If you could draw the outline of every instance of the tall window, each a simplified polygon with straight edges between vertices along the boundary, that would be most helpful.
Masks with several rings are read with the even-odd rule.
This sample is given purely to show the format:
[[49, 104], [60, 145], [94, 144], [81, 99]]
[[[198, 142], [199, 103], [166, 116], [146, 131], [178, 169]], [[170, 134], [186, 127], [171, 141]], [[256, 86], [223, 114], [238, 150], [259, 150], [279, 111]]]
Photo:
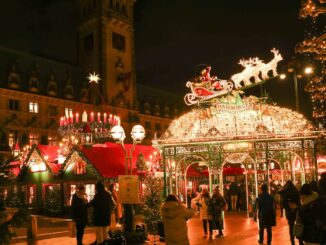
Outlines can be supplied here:
[[56, 116], [57, 114], [57, 107], [52, 105], [49, 105], [48, 108], [48, 115], [52, 116]]
[[147, 121], [145, 121], [145, 128], [147, 129], [151, 129], [151, 122]]
[[94, 38], [93, 33], [89, 34], [84, 37], [84, 51], [89, 51], [93, 50], [94, 46]]
[[27, 204], [31, 205], [32, 204], [36, 201], [36, 189], [35, 185], [30, 185], [32, 186], [27, 186], [26, 191], [27, 189]]
[[29, 112], [32, 113], [38, 113], [39, 111], [39, 107], [37, 102], [29, 102]]
[[86, 163], [80, 160], [76, 162], [75, 165], [75, 174], [79, 175], [87, 173], [86, 172]]
[[39, 142], [39, 135], [36, 133], [30, 133], [29, 136], [29, 140], [30, 144], [38, 144]]
[[125, 38], [124, 36], [114, 32], [112, 32], [112, 46], [113, 48], [118, 50], [121, 51], [125, 51], [126, 47], [126, 43]]
[[51, 136], [52, 135], [48, 136], [48, 144], [51, 145], [56, 145], [57, 143], [57, 137], [55, 135]]
[[9, 130], [8, 139], [8, 145], [12, 148], [13, 148], [15, 141], [16, 140], [18, 135], [18, 131], [14, 130]]
[[19, 109], [19, 100], [11, 99], [9, 99], [9, 110], [13, 110], [18, 111]]

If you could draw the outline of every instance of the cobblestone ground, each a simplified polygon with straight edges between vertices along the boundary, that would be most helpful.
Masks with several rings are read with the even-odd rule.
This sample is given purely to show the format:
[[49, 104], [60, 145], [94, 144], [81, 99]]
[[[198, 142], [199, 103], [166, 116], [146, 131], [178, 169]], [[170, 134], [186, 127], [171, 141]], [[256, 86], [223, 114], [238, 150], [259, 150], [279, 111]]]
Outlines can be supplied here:
[[[257, 223], [252, 220], [247, 218], [245, 213], [233, 212], [227, 212], [225, 218], [225, 226], [224, 237], [210, 240], [203, 238], [203, 232], [200, 219], [196, 216], [188, 221], [190, 244], [193, 245], [203, 245], [207, 244], [226, 245], [253, 245], [258, 244], [258, 230]], [[287, 222], [285, 218], [277, 217], [277, 226], [273, 228], [273, 238], [272, 245], [285, 245], [290, 244], [288, 232]], [[75, 239], [70, 237], [52, 237], [54, 238], [43, 239], [29, 244], [46, 245], [58, 244], [62, 245], [69, 244], [76, 244]], [[96, 240], [92, 229], [89, 229], [84, 237], [84, 244], [89, 244]], [[150, 237], [150, 241], [146, 244], [154, 244], [161, 245], [166, 243], [157, 241], [153, 242], [153, 237]], [[19, 245], [28, 244], [26, 241], [22, 243], [15, 243]], [[265, 239], [265, 245], [266, 243], [266, 237]]]

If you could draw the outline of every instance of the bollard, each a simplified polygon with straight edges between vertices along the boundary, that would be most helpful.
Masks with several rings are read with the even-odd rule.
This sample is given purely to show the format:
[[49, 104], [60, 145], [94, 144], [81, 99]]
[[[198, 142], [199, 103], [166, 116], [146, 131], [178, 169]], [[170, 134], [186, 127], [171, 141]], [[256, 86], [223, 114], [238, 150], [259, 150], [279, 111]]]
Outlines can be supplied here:
[[75, 237], [76, 235], [76, 231], [75, 222], [73, 221], [68, 221], [68, 235], [71, 237]]
[[31, 215], [30, 220], [28, 225], [27, 234], [27, 238], [30, 239], [37, 239], [37, 216], [33, 215]]

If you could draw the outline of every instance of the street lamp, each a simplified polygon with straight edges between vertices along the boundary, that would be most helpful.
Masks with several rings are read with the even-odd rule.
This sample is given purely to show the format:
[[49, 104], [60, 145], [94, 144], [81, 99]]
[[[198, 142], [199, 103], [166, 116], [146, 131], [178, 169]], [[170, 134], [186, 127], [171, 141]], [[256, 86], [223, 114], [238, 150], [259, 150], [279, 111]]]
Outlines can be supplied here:
[[117, 142], [115, 143], [121, 144], [122, 147], [124, 151], [125, 159], [125, 173], [127, 176], [128, 172], [128, 162], [129, 160], [130, 168], [130, 176], [132, 173], [132, 154], [135, 148], [136, 144], [138, 144], [144, 139], [145, 135], [145, 129], [140, 125], [136, 125], [132, 128], [131, 135], [131, 136], [133, 140], [132, 148], [128, 152], [124, 144], [124, 140], [126, 136], [124, 130], [121, 125], [117, 125], [113, 127], [112, 128], [110, 132], [111, 137]]
[[[298, 89], [298, 85], [297, 78], [302, 78], [302, 76], [301, 74], [297, 74], [296, 70], [294, 68], [290, 67], [287, 71], [290, 73], [293, 73], [294, 88], [295, 92], [295, 107], [297, 112], [301, 111], [300, 110], [299, 98]], [[313, 68], [309, 66], [305, 68], [304, 71], [305, 74], [309, 75], [313, 73]], [[287, 77], [286, 76], [283, 72], [281, 75], [280, 73], [280, 79], [283, 80]]]

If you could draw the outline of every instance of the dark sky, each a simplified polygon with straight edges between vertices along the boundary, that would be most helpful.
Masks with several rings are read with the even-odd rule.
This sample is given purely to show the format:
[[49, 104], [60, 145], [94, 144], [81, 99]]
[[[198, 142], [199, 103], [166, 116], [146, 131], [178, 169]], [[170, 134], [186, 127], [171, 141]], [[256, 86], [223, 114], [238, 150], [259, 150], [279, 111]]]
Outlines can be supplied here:
[[[298, 18], [300, 0], [251, 0], [243, 1], [221, 0], [138, 0], [135, 5], [135, 40], [137, 75], [137, 82], [178, 93], [183, 96], [187, 91], [185, 84], [187, 80], [194, 76], [195, 68], [198, 64], [212, 64], [212, 74], [222, 78], [227, 78], [243, 69], [237, 64], [240, 58], [247, 58], [257, 56], [267, 62], [274, 56], [269, 51], [274, 47], [279, 49], [284, 58], [283, 66], [294, 54], [295, 44], [303, 39], [303, 25]], [[25, 50], [74, 63], [76, 59], [76, 25], [77, 27], [75, 0], [11, 0], [2, 2], [0, 21], [0, 45]], [[291, 79], [282, 82], [278, 79], [273, 79], [265, 86], [273, 100], [280, 105], [287, 105], [294, 108], [293, 83]], [[303, 92], [303, 85], [299, 80], [300, 98], [301, 105], [307, 113], [310, 106]]]

